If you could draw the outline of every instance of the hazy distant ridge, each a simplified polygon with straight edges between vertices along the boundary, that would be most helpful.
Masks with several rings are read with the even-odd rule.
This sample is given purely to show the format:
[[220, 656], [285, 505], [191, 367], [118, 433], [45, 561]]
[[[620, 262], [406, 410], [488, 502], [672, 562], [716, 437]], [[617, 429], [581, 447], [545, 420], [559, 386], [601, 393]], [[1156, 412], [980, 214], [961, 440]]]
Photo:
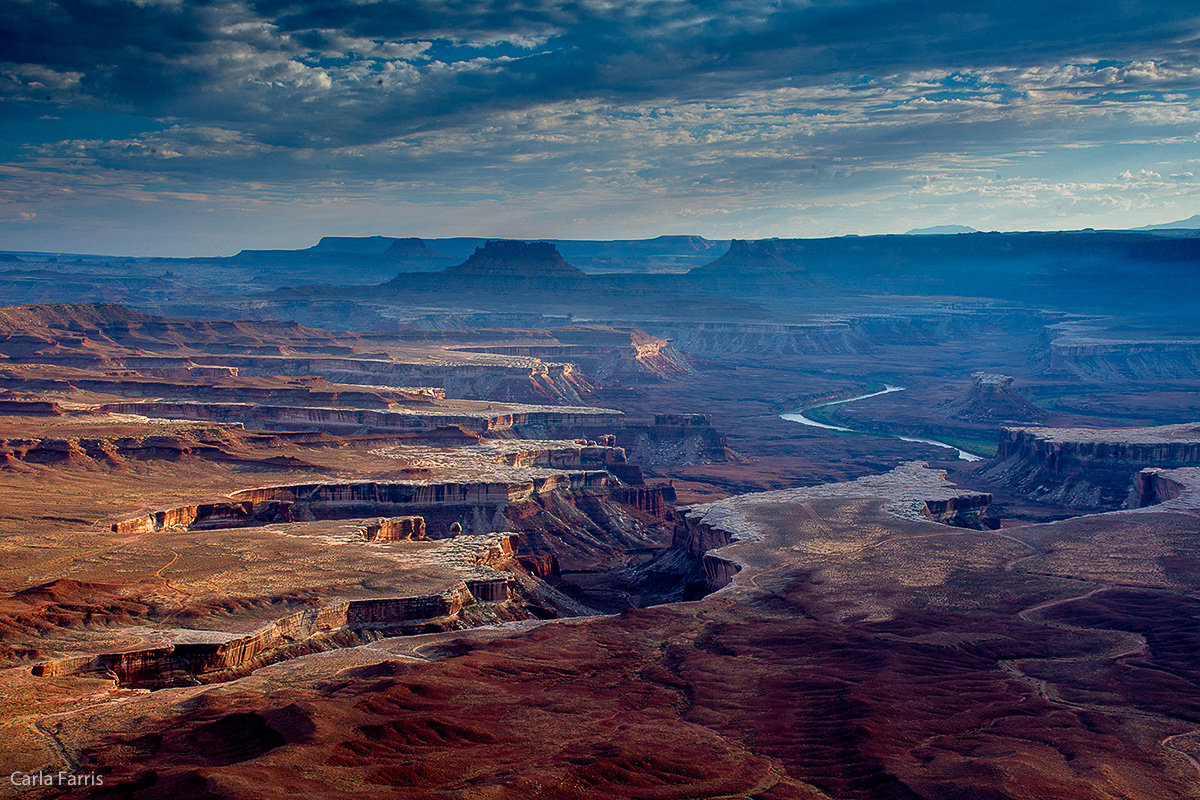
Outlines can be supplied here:
[[1155, 224], [1149, 225], [1134, 229], [1143, 231], [1154, 230], [1187, 229], [1200, 229], [1200, 214], [1196, 214], [1186, 219], [1172, 222]]
[[939, 235], [946, 234], [977, 233], [978, 230], [968, 226], [952, 224], [911, 229], [906, 232], [906, 235]]

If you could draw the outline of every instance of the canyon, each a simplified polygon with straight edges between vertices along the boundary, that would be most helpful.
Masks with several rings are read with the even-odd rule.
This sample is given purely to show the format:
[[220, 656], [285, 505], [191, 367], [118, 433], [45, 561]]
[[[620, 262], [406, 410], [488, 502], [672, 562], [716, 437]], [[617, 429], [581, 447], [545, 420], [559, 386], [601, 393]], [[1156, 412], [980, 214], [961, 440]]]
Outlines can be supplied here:
[[[1077, 232], [716, 242], [693, 236], [606, 242], [330, 237], [303, 251], [245, 251], [229, 259], [56, 260], [22, 253], [0, 278], [0, 446], [0, 728], [11, 769], [102, 774], [105, 785], [33, 790], [31, 797], [485, 796], [489, 797], [1004, 798], [1193, 798], [1200, 773], [1200, 677], [1193, 662], [1200, 565], [1200, 376], [1193, 362], [1196, 238], [1145, 233]], [[798, 408], [825, 428], [787, 421]]]

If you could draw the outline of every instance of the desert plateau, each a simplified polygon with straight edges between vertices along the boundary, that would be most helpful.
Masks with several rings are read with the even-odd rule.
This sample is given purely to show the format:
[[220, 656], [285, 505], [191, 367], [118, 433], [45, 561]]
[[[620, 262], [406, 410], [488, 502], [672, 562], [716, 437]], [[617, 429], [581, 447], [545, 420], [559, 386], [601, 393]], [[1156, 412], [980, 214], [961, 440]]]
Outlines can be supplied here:
[[[303, 285], [245, 294], [193, 286], [155, 301], [110, 292], [91, 266], [99, 302], [68, 302], [59, 279], [43, 282], [38, 302], [0, 307], [3, 753], [19, 773], [89, 775], [93, 783], [27, 788], [40, 797], [331, 797], [354, 793], [427, 797], [1065, 798], [1196, 797], [1200, 772], [1200, 675], [1193, 664], [1200, 550], [1200, 342], [1179, 334], [1186, 308], [1166, 303], [1159, 318], [1129, 312], [1129, 299], [1084, 298], [1073, 286], [1115, 239], [1143, 261], [1127, 271], [1142, 293], [1160, 292], [1144, 272], [1195, 249], [1195, 238], [1079, 233], [1080, 273], [1057, 276], [1031, 304], [1015, 297], [943, 294], [948, 286], [971, 288], [951, 258], [931, 291], [897, 272], [895, 295], [868, 295], [844, 278], [848, 257], [795, 258], [853, 240], [742, 243], [688, 272], [583, 273], [551, 243], [492, 241], [444, 271], [405, 271], [373, 288]], [[999, 272], [1024, 264], [988, 234], [964, 234], [950, 246]], [[925, 256], [929, 238], [889, 237], [853, 245]], [[228, 259], [257, 275], [294, 254]], [[0, 289], [29, 295], [34, 255]], [[320, 327], [348, 304], [353, 328]], [[197, 265], [166, 264], [182, 281]]]

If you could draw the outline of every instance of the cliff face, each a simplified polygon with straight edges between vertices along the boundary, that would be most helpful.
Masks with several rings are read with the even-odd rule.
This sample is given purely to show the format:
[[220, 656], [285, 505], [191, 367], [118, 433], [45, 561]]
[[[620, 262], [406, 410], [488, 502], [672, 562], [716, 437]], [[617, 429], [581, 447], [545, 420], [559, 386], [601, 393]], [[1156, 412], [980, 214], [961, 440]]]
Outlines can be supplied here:
[[145, 314], [112, 303], [45, 303], [0, 308], [0, 352], [6, 352], [4, 343], [9, 340], [41, 343], [81, 349], [94, 358], [103, 354], [98, 345], [110, 353], [114, 344], [133, 350], [142, 348], [157, 350], [165, 345], [174, 346], [185, 341], [197, 349], [216, 343], [248, 352], [276, 343], [275, 352], [279, 352], [277, 342], [301, 337], [310, 345], [330, 341], [333, 337], [328, 331], [306, 328], [293, 322], [207, 321], [188, 319], [173, 319]]
[[[675, 496], [673, 486], [617, 486], [605, 466], [629, 467], [621, 461], [606, 465], [603, 459], [623, 454], [619, 448], [583, 447], [566, 453], [576, 456], [572, 460], [601, 469], [574, 469], [515, 481], [415, 482], [361, 482], [311, 483], [254, 488], [232, 492], [227, 501], [187, 504], [152, 512], [112, 523], [111, 530], [122, 535], [177, 529], [208, 529], [323, 519], [339, 519], [393, 512], [403, 509], [443, 509], [439, 517], [450, 511], [473, 514], [477, 508], [503, 509], [508, 506], [546, 501], [551, 496], [565, 493], [581, 497], [604, 497], [655, 516], [668, 515]], [[426, 529], [423, 516], [404, 515], [370, 524], [361, 532], [365, 539], [382, 541], [425, 537]]]
[[1070, 430], [1039, 428], [1007, 428], [997, 451], [997, 460], [1020, 457], [1043, 463], [1051, 470], [1060, 471], [1062, 467], [1077, 462], [1116, 462], [1163, 467], [1191, 466], [1200, 463], [1200, 426], [1195, 423], [1147, 428]]
[[1134, 490], [1131, 494], [1129, 504], [1141, 508], [1157, 505], [1157, 510], [1176, 511], [1200, 517], [1200, 467], [1186, 467], [1174, 469], [1149, 468], [1141, 471], [1135, 477]]
[[618, 411], [582, 407], [544, 408], [506, 413], [502, 411], [468, 414], [317, 407], [278, 406], [238, 403], [125, 402], [99, 405], [96, 410], [107, 413], [136, 414], [148, 417], [242, 423], [251, 427], [320, 430], [335, 433], [355, 432], [360, 430], [426, 432], [455, 426], [482, 434], [496, 433], [521, 428], [535, 431], [555, 427], [611, 428], [620, 425], [624, 414]]
[[812, 517], [813, 511], [796, 509], [795, 505], [818, 499], [862, 499], [889, 500], [883, 509], [900, 518], [925, 520], [958, 527], [979, 528], [988, 527], [982, 518], [992, 499], [991, 495], [961, 490], [945, 481], [945, 473], [934, 472], [923, 462], [908, 462], [883, 475], [873, 475], [846, 482], [736, 496], [709, 503], [678, 508], [672, 547], [693, 559], [702, 560], [707, 591], [716, 591], [729, 584], [743, 566], [726, 548], [731, 544], [760, 541], [772, 536], [771, 526], [764, 527], [747, 514], [747, 510], [762, 505], [770, 507], [791, 506], [797, 515]]
[[652, 486], [614, 487], [611, 491], [612, 498], [616, 501], [652, 515], [670, 517], [673, 513], [673, 504], [677, 498], [674, 486], [662, 484]]
[[113, 523], [112, 532], [124, 534], [160, 531], [175, 528], [217, 528], [321, 518], [345, 518], [395, 510], [405, 507], [447, 506], [452, 507], [502, 506], [529, 501], [561, 491], [607, 493], [610, 477], [605, 470], [546, 474], [526, 481], [506, 482], [457, 482], [423, 483], [357, 482], [266, 487], [233, 492], [229, 502], [190, 504], [161, 510]]
[[602, 426], [583, 422], [577, 425], [548, 424], [543, 428], [521, 427], [522, 435], [536, 435], [546, 438], [563, 438], [585, 436], [589, 439], [606, 440], [613, 437], [628, 454], [630, 464], [611, 464], [605, 467], [626, 483], [637, 484], [643, 481], [640, 466], [683, 466], [727, 461], [738, 456], [727, 446], [726, 437], [713, 427], [708, 415], [658, 415], [654, 424], [632, 423], [619, 418], [616, 424], [609, 422]]
[[431, 619], [457, 615], [466, 605], [474, 600], [464, 582], [444, 593], [431, 595], [377, 600], [355, 601], [347, 604], [346, 624], [354, 628], [377, 627], [388, 627], [400, 622]]
[[1123, 383], [1136, 381], [1182, 379], [1200, 377], [1200, 340], [1182, 340], [1178, 341], [1116, 342], [1092, 341], [1054, 341], [1050, 347], [1050, 368], [1055, 371], [1073, 374], [1089, 380]]
[[672, 527], [669, 509], [664, 506], [658, 515], [621, 500], [633, 499], [615, 492], [607, 491], [598, 493], [561, 492], [541, 495], [526, 502], [510, 504], [492, 513], [490, 518], [472, 515], [463, 522], [465, 529], [476, 530], [480, 526], [515, 531], [520, 535], [522, 557], [552, 557], [562, 570], [595, 572], [597, 564], [619, 563], [631, 552], [648, 552], [664, 548], [670, 543]]
[[0, 439], [0, 464], [16, 461], [47, 464], [89, 460], [113, 466], [129, 461], [158, 460], [178, 460], [191, 455], [218, 455], [223, 447], [230, 443], [228, 432], [215, 427], [206, 430], [198, 429], [184, 433], [142, 436], [117, 436], [109, 438], [77, 437], [66, 438], [48, 437], [44, 438]]
[[676, 517], [676, 524], [672, 547], [686, 551], [691, 557], [699, 559], [707, 552], [731, 544], [734, 540], [731, 532], [717, 525], [710, 524], [704, 520], [704, 515], [691, 512], [688, 508], [678, 510]]
[[713, 428], [709, 415], [691, 414], [657, 414], [653, 426], [627, 425], [621, 435], [627, 444], [632, 462], [648, 466], [688, 465], [729, 461], [732, 453], [727, 446], [726, 438]]
[[[124, 535], [160, 531], [172, 529], [237, 527], [252, 524], [255, 519], [255, 507], [251, 501], [239, 502], [210, 503], [180, 506], [113, 523], [111, 527], [112, 532]], [[267, 512], [263, 509], [264, 518]]]
[[421, 363], [365, 358], [331, 357], [326, 358], [223, 356], [218, 361], [238, 368], [242, 375], [321, 376], [336, 383], [383, 385], [399, 387], [417, 386], [439, 388], [455, 398], [503, 401], [536, 402], [551, 399], [556, 402], [576, 403], [592, 389], [590, 383], [572, 363], [513, 358], [511, 363]]
[[[169, 398], [176, 401], [194, 401], [318, 407], [387, 408], [398, 402], [414, 405], [424, 405], [431, 399], [445, 396], [445, 389], [430, 387], [381, 387], [359, 390], [337, 387], [298, 367], [296, 371], [303, 377], [303, 385], [262, 387], [236, 380], [238, 368], [233, 366], [190, 367], [130, 365], [130, 362], [171, 363], [176, 359], [158, 358], [129, 358], [106, 364], [86, 363], [91, 372], [35, 369], [25, 371], [5, 370], [0, 373], [6, 384], [30, 392], [70, 392], [84, 390], [127, 397]], [[515, 386], [553, 372], [539, 370], [518, 370], [507, 374]], [[281, 374], [289, 371], [288, 362], [279, 362]], [[575, 373], [563, 373], [563, 378], [575, 380]], [[586, 391], [586, 384], [581, 384], [574, 391]], [[62, 364], [61, 359], [54, 359], [55, 368]]]
[[402, 516], [378, 521], [367, 525], [362, 531], [362, 537], [368, 541], [383, 542], [419, 540], [426, 539], [425, 520], [419, 516]]
[[[624, 334], [624, 341], [610, 342], [587, 342], [588, 329], [569, 329], [555, 332], [555, 339], [581, 338], [583, 343], [569, 343], [471, 346], [454, 349], [465, 352], [481, 352], [520, 357], [569, 362], [578, 366], [588, 380], [604, 385], [635, 384], [670, 380], [695, 373], [684, 355], [676, 350], [669, 340], [654, 337], [639, 330], [620, 330], [611, 332]], [[603, 330], [597, 329], [597, 339], [608, 338], [602, 336]]]
[[705, 593], [711, 593], [725, 587], [742, 568], [739, 563], [712, 552], [735, 542], [735, 533], [705, 519], [706, 515], [685, 508], [676, 513], [676, 524], [672, 547], [685, 552], [692, 558], [701, 561], [705, 577]]
[[517, 558], [520, 565], [531, 574], [544, 580], [551, 581], [557, 581], [561, 576], [561, 568], [557, 556], [553, 553], [542, 555], [522, 555]]
[[[43, 678], [88, 673], [101, 673], [113, 676], [120, 685], [155, 687], [222, 680], [297, 653], [360, 643], [360, 634], [374, 630], [405, 634], [438, 628], [437, 620], [451, 620], [474, 602], [506, 602], [510, 599], [508, 579], [502, 578], [465, 581], [440, 594], [344, 602], [309, 612], [301, 612], [282, 618], [252, 634], [216, 642], [184, 642], [128, 651], [59, 660], [33, 666], [32, 674]], [[482, 596], [473, 595], [469, 585], [474, 584]], [[341, 641], [330, 635], [343, 630]]]
[[1130, 505], [1140, 508], [1148, 507], [1171, 501], [1181, 496], [1189, 490], [1189, 486], [1178, 480], [1172, 475], [1157, 468], [1148, 468], [1136, 473], [1133, 488], [1130, 498]]
[[614, 446], [615, 436], [600, 437], [604, 442], [589, 442], [585, 440], [578, 440], [575, 447], [519, 447], [492, 456], [491, 460], [505, 465], [517, 467], [546, 466], [553, 468], [594, 468], [599, 467], [611, 470], [615, 467], [627, 466], [625, 449]]
[[989, 310], [968, 313], [940, 312], [850, 316], [810, 324], [786, 324], [751, 321], [723, 322], [658, 321], [644, 324], [648, 331], [657, 336], [671, 339], [674, 347], [685, 353], [701, 355], [739, 353], [755, 353], [793, 355], [870, 353], [876, 345], [889, 346], [904, 344], [935, 346], [951, 338], [984, 335], [997, 331], [1034, 335], [1044, 328], [1045, 320], [1036, 313], [1007, 310]]
[[[179, 359], [177, 363], [166, 366], [133, 366], [129, 362], [137, 359], [122, 359], [122, 365], [136, 370], [142, 375], [180, 380], [200, 378], [235, 378], [239, 376], [238, 368], [233, 366], [223, 366], [197, 365], [189, 359]], [[145, 359], [145, 361], [156, 361], [159, 359]], [[163, 359], [170, 361], [176, 361], [172, 359]]]
[[470, 544], [466, 558], [479, 566], [474, 575], [437, 593], [401, 597], [352, 600], [289, 614], [246, 636], [230, 636], [212, 632], [202, 641], [181, 641], [125, 651], [60, 659], [36, 665], [31, 670], [34, 676], [51, 677], [87, 673], [110, 674], [120, 685], [153, 687], [225, 680], [271, 662], [307, 652], [357, 644], [379, 635], [415, 633], [452, 627], [465, 609], [477, 603], [508, 603], [512, 598], [512, 577], [495, 569], [510, 569], [515, 557], [514, 534], [493, 534]]
[[1081, 430], [1037, 428], [1006, 428], [995, 458], [982, 474], [986, 477], [1016, 489], [1035, 499], [1052, 502], [1084, 510], [1109, 510], [1138, 505], [1138, 491], [1134, 484], [1135, 474], [1148, 467], [1171, 468], [1200, 465], [1200, 426], [1190, 423], [1183, 425], [1127, 429]]
[[956, 497], [926, 500], [920, 512], [925, 518], [938, 523], [958, 527], [974, 529], [982, 529], [998, 527], [1000, 521], [987, 519], [984, 516], [992, 501], [992, 495], [985, 493], [964, 493]]
[[62, 414], [62, 410], [57, 402], [16, 399], [0, 397], [0, 414], [9, 414], [23, 416], [57, 416]]
[[717, 355], [733, 353], [767, 353], [783, 355], [822, 353], [861, 353], [870, 351], [870, 344], [864, 335], [849, 324], [841, 322], [815, 325], [732, 322], [672, 323], [656, 322], [647, 326], [657, 335], [670, 338], [674, 347], [686, 353], [701, 355]]
[[[96, 339], [51, 327], [37, 333], [0, 333], [0, 359], [15, 364], [49, 364], [74, 370], [89, 370], [92, 374], [52, 375], [11, 373], [5, 383], [35, 391], [71, 391], [75, 388], [126, 396], [311, 406], [340, 405], [386, 407], [391, 396], [410, 386], [436, 388], [463, 399], [578, 404], [593, 388], [575, 364], [516, 355], [509, 359], [454, 358], [448, 353], [435, 360], [396, 360], [383, 353], [359, 352], [353, 346], [328, 344], [329, 333], [309, 337], [307, 328], [279, 332], [280, 344], [252, 346], [246, 341], [260, 341], [243, 335], [221, 338], [230, 331], [207, 331], [200, 339], [217, 339], [206, 356], [178, 355], [179, 339], [198, 332], [185, 330], [175, 331], [173, 322], [149, 317], [136, 333], [117, 331], [111, 321], [106, 330], [92, 332]], [[349, 391], [329, 385], [265, 388], [243, 378], [280, 376], [323, 377], [336, 383], [397, 387], [393, 390]], [[612, 349], [592, 353], [596, 365], [620, 354]], [[345, 340], [364, 350], [371, 345], [347, 335]], [[641, 365], [634, 351], [627, 359], [636, 371]], [[169, 329], [160, 342], [154, 338], [160, 325]], [[131, 370], [121, 375], [114, 370]]]

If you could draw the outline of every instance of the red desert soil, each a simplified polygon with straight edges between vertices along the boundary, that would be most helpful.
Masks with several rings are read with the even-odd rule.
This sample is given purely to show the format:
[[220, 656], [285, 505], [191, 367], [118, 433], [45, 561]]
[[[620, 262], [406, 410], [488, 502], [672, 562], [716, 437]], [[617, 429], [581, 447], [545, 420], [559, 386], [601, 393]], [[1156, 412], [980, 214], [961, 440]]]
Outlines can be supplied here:
[[[1200, 565], [1200, 520], [1181, 506], [977, 532], [890, 513], [894, 490], [817, 489], [718, 502], [699, 523], [648, 502], [638, 508], [584, 482], [478, 515], [431, 505], [426, 521], [437, 542], [368, 542], [351, 534], [362, 519], [288, 519], [223, 530], [182, 525], [117, 534], [110, 524], [167, 507], [216, 501], [247, 488], [307, 482], [481, 480], [499, 467], [487, 445], [515, 441], [513, 428], [427, 426], [418, 434], [355, 427], [371, 413], [458, 415], [478, 424], [502, 401], [619, 407], [650, 476], [675, 479], [681, 503], [879, 474], [912, 457], [943, 459], [946, 451], [885, 436], [839, 436], [779, 419], [779, 411], [862, 391], [863, 384], [900, 375], [911, 386], [903, 406], [865, 405], [851, 413], [884, 427], [912, 414], [960, 435], [981, 433], [982, 423], [935, 419], [934, 409], [970, 388], [968, 362], [1015, 373], [1029, 358], [981, 333], [969, 344], [935, 341], [798, 357], [782, 368], [776, 352], [683, 360], [665, 342], [628, 329], [578, 327], [550, 334], [456, 332], [420, 337], [344, 334], [283, 324], [168, 321], [110, 306], [7, 309], [0, 317], [3, 462], [0, 466], [0, 736], [10, 769], [100, 774], [104, 786], [34, 792], [32, 796], [160, 798], [392, 797], [565, 798], [1022, 798], [1200, 798], [1200, 674], [1193, 665]], [[223, 682], [163, 681], [146, 690], [111, 671], [33, 674], [34, 664], [116, 650], [142, 652], [180, 633], [243, 637], [286, 615], [308, 614], [337, 601], [403, 597], [458, 581], [459, 562], [429, 554], [471, 539], [451, 534], [460, 519], [481, 530], [514, 527], [545, 548], [494, 564], [512, 575], [514, 595], [475, 603], [463, 623], [487, 626], [410, 636], [366, 635], [292, 642], [286, 658], [252, 661]], [[741, 565], [731, 584], [699, 601], [555, 621], [531, 620], [538, 612], [593, 613], [535, 578], [610, 566], [630, 579], [620, 591], [635, 597], [637, 569], [685, 572], [684, 563], [717, 587]], [[89, 404], [157, 400], [273, 424], [258, 403], [321, 422], [345, 412], [354, 422], [331, 432], [256, 431], [210, 421], [172, 421], [83, 409]], [[433, 390], [376, 385], [399, 375], [441, 380]], [[708, 536], [707, 559], [688, 561], [687, 548]], [[612, 431], [580, 429], [562, 435], [595, 439]], [[678, 415], [711, 414], [712, 428]], [[725, 532], [756, 535], [731, 544]]]
[[746, 541], [722, 550], [746, 565], [730, 587], [699, 602], [627, 612], [615, 617], [546, 624], [512, 636], [468, 632], [405, 640], [287, 662], [217, 688], [164, 690], [147, 697], [115, 698], [76, 718], [60, 735], [87, 768], [102, 771], [109, 789], [129, 797], [335, 797], [352, 788], [379, 796], [599, 798], [605, 797], [902, 798], [1180, 798], [1197, 796], [1193, 743], [1200, 682], [1177, 631], [1196, 603], [1178, 589], [1111, 589], [1110, 576], [1057, 577], [1043, 573], [1039, 553], [1056, 553], [1061, 576], [1080, 572], [1068, 545], [1087, 532], [1100, 548], [1168, 541], [1179, 555], [1154, 573], [1193, 591], [1199, 584], [1195, 517], [1165, 513], [1117, 514], [1111, 527], [1080, 522], [1028, 526], [1010, 534], [964, 530], [893, 517], [876, 500], [767, 498], [740, 509], [763, 533], [763, 541]]

